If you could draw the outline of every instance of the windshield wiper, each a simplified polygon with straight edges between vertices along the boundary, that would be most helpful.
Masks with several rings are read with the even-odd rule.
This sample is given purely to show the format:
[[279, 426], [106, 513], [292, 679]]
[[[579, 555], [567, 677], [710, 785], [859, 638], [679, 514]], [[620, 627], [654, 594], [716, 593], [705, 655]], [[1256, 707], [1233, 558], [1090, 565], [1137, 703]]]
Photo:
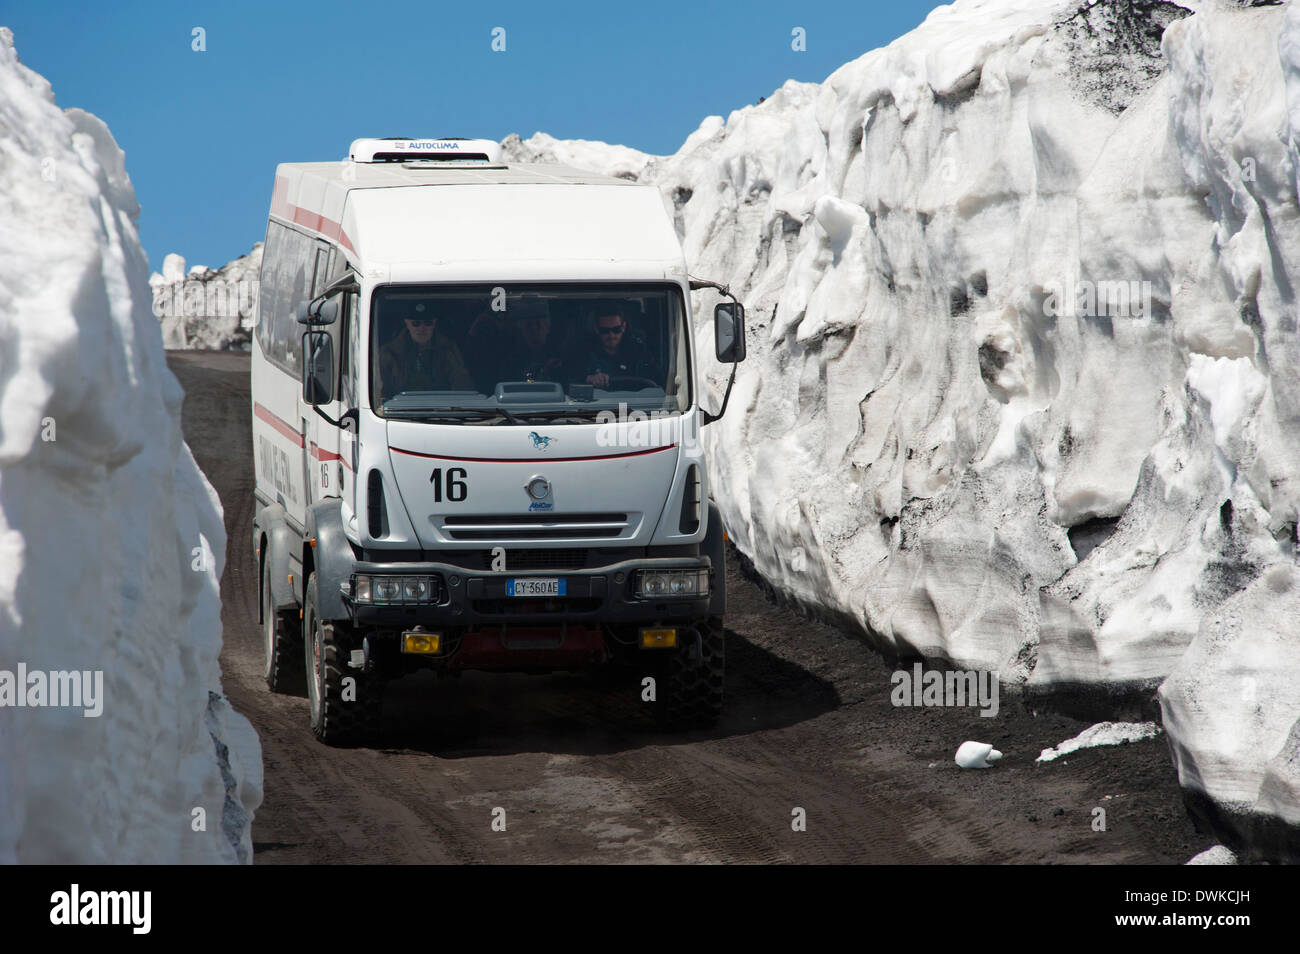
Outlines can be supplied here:
[[540, 411], [530, 415], [533, 420], [553, 421], [566, 420], [572, 420], [583, 422], [594, 420], [601, 411], [593, 409], [587, 410], [580, 408], [575, 409], [571, 408], [562, 410]]
[[460, 420], [471, 419], [482, 420], [495, 419], [517, 425], [523, 425], [528, 423], [503, 407], [489, 408], [479, 408], [459, 406], [449, 406], [426, 409], [386, 409], [384, 415], [418, 419], [455, 419]]

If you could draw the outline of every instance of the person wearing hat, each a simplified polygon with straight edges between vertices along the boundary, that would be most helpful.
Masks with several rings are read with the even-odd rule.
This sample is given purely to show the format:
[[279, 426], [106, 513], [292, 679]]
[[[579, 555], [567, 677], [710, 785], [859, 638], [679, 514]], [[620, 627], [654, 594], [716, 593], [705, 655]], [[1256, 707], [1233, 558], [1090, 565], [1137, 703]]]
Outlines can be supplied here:
[[390, 312], [402, 320], [405, 326], [394, 338], [381, 348], [379, 358], [379, 379], [380, 393], [386, 399], [404, 391], [459, 390], [473, 390], [474, 386], [456, 344], [437, 330], [437, 317], [431, 305], [424, 302], [398, 302]]

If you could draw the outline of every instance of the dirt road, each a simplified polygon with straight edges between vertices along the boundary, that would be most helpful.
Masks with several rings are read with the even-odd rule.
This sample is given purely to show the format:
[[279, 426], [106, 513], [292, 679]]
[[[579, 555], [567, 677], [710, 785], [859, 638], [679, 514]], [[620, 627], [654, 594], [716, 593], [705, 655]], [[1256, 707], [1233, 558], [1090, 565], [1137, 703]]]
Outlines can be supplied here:
[[[1186, 817], [1164, 739], [1089, 751], [1036, 767], [1038, 752], [1080, 732], [1087, 724], [1055, 714], [1033, 714], [1005, 696], [997, 718], [981, 718], [975, 709], [894, 708], [889, 700], [891, 666], [853, 635], [810, 622], [776, 606], [729, 564], [727, 711], [715, 731], [670, 735], [655, 730], [643, 710], [637, 684], [602, 675], [468, 675], [456, 681], [413, 676], [392, 686], [383, 748], [333, 749], [316, 742], [307, 725], [307, 700], [270, 694], [261, 678], [262, 650], [256, 616], [257, 580], [250, 547], [253, 494], [247, 354], [171, 352], [168, 360], [186, 390], [184, 436], [223, 503], [230, 550], [222, 581], [225, 690], [235, 708], [249, 718], [263, 741], [266, 796], [253, 824], [256, 863], [584, 862], [1180, 863], [1212, 843]], [[994, 743], [1006, 757], [991, 771], [961, 771], [952, 760], [957, 746], [968, 738]], [[1106, 831], [1093, 831], [1095, 807], [1105, 808]], [[492, 828], [497, 808], [504, 809], [505, 832]], [[807, 830], [795, 831], [796, 808], [804, 811]]]

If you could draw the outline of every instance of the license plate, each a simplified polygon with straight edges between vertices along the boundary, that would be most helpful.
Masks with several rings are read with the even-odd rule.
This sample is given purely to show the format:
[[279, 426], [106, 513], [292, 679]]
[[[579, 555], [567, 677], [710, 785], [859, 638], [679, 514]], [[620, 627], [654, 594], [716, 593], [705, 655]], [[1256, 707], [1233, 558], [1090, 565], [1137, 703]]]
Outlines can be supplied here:
[[507, 597], [533, 597], [566, 596], [565, 578], [509, 578], [507, 582]]

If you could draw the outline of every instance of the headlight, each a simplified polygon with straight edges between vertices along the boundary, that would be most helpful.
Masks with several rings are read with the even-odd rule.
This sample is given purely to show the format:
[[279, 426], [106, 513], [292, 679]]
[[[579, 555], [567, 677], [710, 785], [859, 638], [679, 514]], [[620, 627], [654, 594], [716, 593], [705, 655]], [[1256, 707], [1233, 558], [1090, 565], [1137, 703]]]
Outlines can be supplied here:
[[402, 604], [435, 602], [440, 589], [434, 576], [379, 576], [357, 575], [352, 577], [351, 586], [354, 602], [361, 604]]
[[658, 571], [644, 570], [638, 571], [636, 591], [638, 596], [643, 598], [708, 596], [709, 590], [708, 569], [683, 569]]

